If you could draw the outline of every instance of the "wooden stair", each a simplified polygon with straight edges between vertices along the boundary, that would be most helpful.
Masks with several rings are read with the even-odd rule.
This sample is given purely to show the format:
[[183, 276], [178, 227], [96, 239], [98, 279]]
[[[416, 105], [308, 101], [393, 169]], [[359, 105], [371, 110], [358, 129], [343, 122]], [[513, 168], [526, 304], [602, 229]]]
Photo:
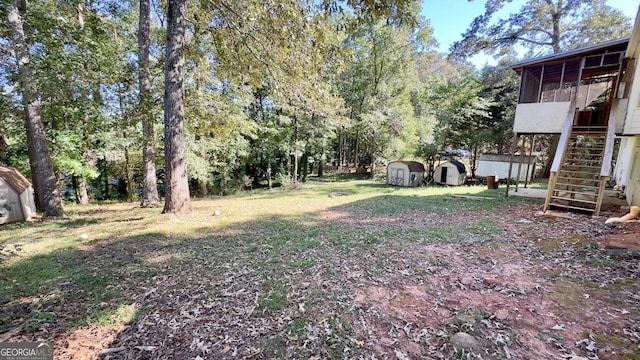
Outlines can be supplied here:
[[572, 126], [570, 133], [559, 167], [550, 183], [550, 187], [545, 209], [556, 208], [563, 210], [588, 213], [599, 215], [604, 187], [607, 177], [601, 176], [604, 161], [611, 161], [605, 159], [608, 130], [606, 126], [598, 127]]

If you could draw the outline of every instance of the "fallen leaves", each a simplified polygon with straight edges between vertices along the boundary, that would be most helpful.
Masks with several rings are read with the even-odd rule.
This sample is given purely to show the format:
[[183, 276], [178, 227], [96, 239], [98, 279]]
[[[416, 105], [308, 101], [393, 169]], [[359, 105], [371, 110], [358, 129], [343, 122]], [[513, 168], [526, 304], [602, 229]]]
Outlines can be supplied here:
[[[638, 265], [631, 260], [612, 260], [594, 245], [605, 236], [622, 228], [604, 228], [599, 220], [575, 215], [569, 219], [533, 216], [535, 204], [506, 204], [504, 209], [456, 209], [456, 213], [442, 214], [416, 210], [374, 213], [372, 202], [346, 203], [359, 200], [357, 195], [331, 198], [332, 203], [343, 199], [345, 204], [302, 215], [258, 218], [245, 209], [243, 215], [252, 220], [218, 227], [207, 224], [219, 204], [201, 205], [203, 215], [191, 220], [204, 226], [182, 235], [155, 235], [149, 238], [133, 239], [128, 244], [98, 243], [82, 253], [84, 264], [95, 272], [112, 273], [117, 281], [106, 285], [121, 292], [123, 297], [91, 304], [87, 296], [69, 297], [77, 288], [76, 278], [72, 286], [56, 287], [60, 301], [40, 310], [71, 317], [90, 308], [110, 309], [123, 302], [139, 304], [140, 310], [129, 325], [112, 332], [113, 338], [103, 345], [99, 340], [98, 324], [93, 323], [75, 333], [95, 331], [90, 352], [112, 359], [166, 358], [179, 359], [287, 358], [331, 359], [362, 358], [415, 359], [420, 358], [447, 359], [457, 356], [450, 337], [459, 333], [472, 334], [481, 346], [464, 353], [467, 359], [492, 358], [580, 359], [606, 353], [634, 351], [640, 343], [640, 289], [637, 281]], [[78, 356], [63, 346], [71, 337], [57, 320], [37, 319], [48, 332], [19, 330], [11, 339], [28, 340], [36, 336], [55, 336], [59, 360]], [[232, 212], [225, 210], [223, 218], [231, 220]], [[474, 206], [479, 207], [482, 199], [474, 200]]]

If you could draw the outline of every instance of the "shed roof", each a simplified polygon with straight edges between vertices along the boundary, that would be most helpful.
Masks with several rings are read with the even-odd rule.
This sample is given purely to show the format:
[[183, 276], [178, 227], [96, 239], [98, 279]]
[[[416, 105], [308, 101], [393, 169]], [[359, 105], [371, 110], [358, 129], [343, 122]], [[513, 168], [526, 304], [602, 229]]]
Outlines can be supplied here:
[[458, 161], [454, 160], [448, 160], [448, 161], [439, 166], [441, 166], [446, 164], [449, 163], [453, 165], [457, 168], [458, 172], [461, 173], [466, 174], [466, 168], [464, 164]]
[[408, 168], [410, 172], [424, 172], [425, 170], [424, 166], [422, 163], [414, 161], [393, 161], [396, 163], [401, 163], [407, 165]]
[[630, 39], [630, 37], [623, 38], [606, 42], [589, 46], [553, 54], [551, 54], [535, 58], [521, 61], [510, 65], [510, 67], [519, 73], [522, 67], [555, 61], [573, 58], [602, 53], [604, 51], [625, 51]]
[[[480, 161], [501, 162], [507, 162], [507, 163], [511, 162], [512, 156], [511, 154], [504, 154], [482, 153], [479, 158]], [[519, 155], [513, 155], [514, 162], [519, 162], [522, 156], [523, 161], [537, 161], [537, 155], [523, 155], [517, 154]]]
[[27, 190], [32, 184], [16, 169], [11, 167], [0, 166], [0, 178], [7, 183], [20, 194]]

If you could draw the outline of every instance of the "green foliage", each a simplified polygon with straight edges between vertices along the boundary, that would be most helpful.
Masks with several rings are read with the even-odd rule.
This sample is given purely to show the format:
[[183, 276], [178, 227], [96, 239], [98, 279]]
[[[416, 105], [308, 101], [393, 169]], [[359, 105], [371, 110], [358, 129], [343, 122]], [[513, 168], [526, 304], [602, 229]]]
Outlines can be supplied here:
[[516, 43], [532, 50], [529, 57], [535, 54], [557, 52], [621, 38], [630, 34], [630, 20], [619, 11], [607, 6], [604, 0], [559, 0], [547, 1], [529, 0], [515, 13], [499, 19], [495, 19], [495, 14], [502, 9], [507, 0], [491, 0], [485, 4], [485, 13], [475, 18], [461, 40], [455, 43], [451, 49], [453, 57], [465, 58], [483, 51], [503, 54], [512, 53]]
[[[390, 160], [420, 158], [431, 162], [439, 150], [452, 147], [469, 149], [474, 155], [484, 151], [504, 152], [508, 146], [517, 92], [517, 76], [503, 65], [475, 70], [463, 64], [449, 61], [434, 51], [433, 29], [420, 15], [420, 2], [411, 0], [330, 0], [319, 2], [256, 0], [224, 3], [208, 0], [188, 2], [189, 35], [186, 45], [186, 162], [192, 183], [205, 184], [216, 193], [227, 194], [240, 189], [245, 174], [259, 183], [278, 179], [285, 185], [305, 178], [311, 169], [317, 171], [330, 161], [383, 168]], [[154, 121], [158, 165], [162, 163], [162, 86], [164, 30], [156, 17], [151, 23], [151, 95], [140, 103], [137, 80], [136, 45], [138, 18], [136, 2], [98, 2], [83, 3], [48, 0], [28, 3], [29, 35], [35, 45], [31, 52], [53, 164], [61, 181], [83, 176], [91, 185], [107, 190], [106, 180], [131, 177], [138, 183], [141, 172], [142, 118]], [[571, 0], [558, 9], [559, 2], [527, 1], [519, 14], [493, 23], [492, 18], [507, 0], [488, 1], [486, 14], [478, 17], [456, 49], [469, 54], [489, 48], [504, 54], [515, 43], [528, 40], [546, 44], [550, 41], [528, 24], [539, 24], [548, 30], [550, 24], [544, 13], [558, 13], [562, 19], [558, 46], [565, 49], [629, 34], [628, 20], [601, 1]], [[0, 134], [8, 146], [0, 148], [0, 163], [14, 166], [30, 176], [20, 98], [10, 93], [0, 95]], [[0, 64], [0, 79], [6, 91], [15, 81], [15, 60], [5, 51], [6, 60]], [[0, 38], [9, 39], [6, 19], [0, 21]], [[537, 52], [548, 45], [531, 47]], [[162, 13], [160, 5], [151, 12]], [[163, 168], [157, 168], [161, 180]]]
[[349, 108], [350, 124], [343, 129], [343, 136], [354, 140], [359, 145], [354, 149], [346, 149], [346, 158], [355, 158], [357, 163], [366, 165], [374, 163], [378, 159], [390, 160], [413, 156], [421, 138], [429, 137], [429, 114], [422, 109], [419, 98], [422, 85], [419, 65], [426, 55], [424, 54], [434, 43], [431, 36], [432, 30], [425, 21], [415, 29], [405, 26], [393, 26], [379, 21], [365, 24], [349, 33], [342, 44], [351, 56], [346, 62], [345, 70], [339, 78], [338, 87]]
[[481, 69], [480, 76], [481, 87], [480, 96], [489, 100], [491, 103], [488, 109], [489, 113], [489, 117], [487, 125], [489, 131], [485, 132], [485, 151], [492, 151], [496, 153], [504, 153], [509, 151], [508, 147], [512, 136], [512, 129], [519, 88], [519, 78], [517, 74], [509, 68], [506, 65], [516, 60], [505, 58], [497, 66], [490, 66], [488, 65]]
[[28, 156], [26, 139], [26, 135], [24, 128], [23, 120], [18, 118], [17, 113], [8, 100], [4, 96], [0, 96], [0, 135], [3, 139], [0, 142], [4, 142], [5, 146], [1, 146], [0, 153], [0, 164], [7, 165], [16, 168], [28, 178], [31, 173], [28, 161]]
[[432, 91], [428, 99], [434, 111], [435, 116], [439, 123], [439, 128], [436, 132], [436, 141], [440, 150], [463, 147], [468, 149], [483, 139], [485, 131], [490, 130], [485, 121], [489, 117], [488, 109], [492, 104], [486, 99], [480, 96], [481, 85], [468, 77], [452, 77], [445, 79], [436, 79], [432, 86]]
[[356, 16], [350, 21], [356, 21], [356, 23], [369, 22], [374, 22], [381, 19], [391, 24], [414, 26], [420, 20], [417, 15], [420, 8], [420, 2], [413, 0], [384, 0], [380, 1], [366, 0], [348, 0], [344, 1], [336, 0], [323, 0], [321, 3], [323, 9], [329, 13], [337, 13], [341, 14], [348, 11], [354, 11]]
[[[236, 177], [242, 159], [248, 155], [249, 150], [247, 137], [254, 133], [254, 126], [243, 110], [247, 105], [248, 94], [246, 88], [230, 85], [226, 86], [216, 78], [201, 78], [201, 83], [194, 88], [187, 89], [195, 96], [189, 96], [186, 116], [188, 129], [187, 140], [187, 164], [190, 178], [209, 184], [215, 187], [219, 193], [227, 193], [230, 186], [229, 182]], [[216, 89], [205, 93], [202, 89], [206, 87]], [[194, 71], [204, 71], [204, 68], [195, 68]]]

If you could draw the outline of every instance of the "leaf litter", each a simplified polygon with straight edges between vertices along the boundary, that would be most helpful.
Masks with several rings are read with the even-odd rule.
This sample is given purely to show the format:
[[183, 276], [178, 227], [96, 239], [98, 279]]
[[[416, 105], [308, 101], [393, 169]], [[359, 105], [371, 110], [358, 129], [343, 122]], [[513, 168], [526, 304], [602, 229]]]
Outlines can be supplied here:
[[[638, 260], [632, 257], [612, 258], [598, 248], [598, 242], [610, 233], [636, 231], [627, 226], [603, 227], [603, 220], [580, 215], [571, 219], [535, 217], [536, 206], [528, 203], [512, 203], [499, 210], [461, 210], [454, 214], [435, 214], [417, 210], [402, 210], [392, 214], [373, 215], [366, 207], [344, 204], [299, 217], [273, 218], [224, 227], [205, 226], [182, 241], [173, 235], [158, 235], [135, 244], [117, 244], [115, 238], [95, 245], [104, 251], [82, 255], [86, 266], [97, 271], [109, 269], [117, 279], [106, 284], [123, 295], [102, 304], [93, 304], [86, 293], [64, 298], [75, 290], [75, 281], [50, 293], [2, 304], [4, 309], [16, 309], [19, 301], [31, 304], [19, 323], [32, 313], [56, 313], [55, 319], [41, 319], [37, 330], [24, 325], [7, 341], [55, 340], [56, 359], [94, 358], [115, 359], [267, 359], [272, 358], [341, 359], [527, 359], [620, 359], [637, 357], [640, 352], [640, 293]], [[130, 321], [104, 324], [91, 320], [69, 329], [69, 319], [123, 302], [134, 304], [138, 311]], [[458, 333], [470, 334], [481, 345], [475, 348], [459, 348], [451, 339]], [[207, 224], [208, 209], [194, 215], [193, 223]], [[129, 265], [119, 268], [111, 266], [115, 260]], [[431, 230], [456, 226], [441, 234]]]

